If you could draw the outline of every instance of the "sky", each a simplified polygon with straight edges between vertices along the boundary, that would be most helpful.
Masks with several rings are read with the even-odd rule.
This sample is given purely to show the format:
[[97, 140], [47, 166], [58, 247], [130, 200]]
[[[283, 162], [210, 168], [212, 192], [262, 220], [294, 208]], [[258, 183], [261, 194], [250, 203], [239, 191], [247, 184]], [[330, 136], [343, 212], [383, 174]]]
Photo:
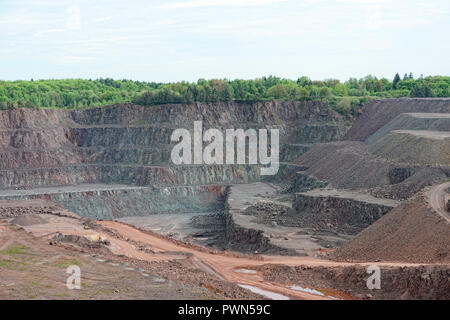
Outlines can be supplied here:
[[54, 0], [0, 0], [0, 80], [15, 80], [77, 78], [93, 79], [103, 77], [161, 82], [192, 81], [202, 78], [250, 79], [271, 75], [294, 79], [305, 75], [315, 80], [359, 78], [369, 74], [392, 79], [396, 72], [402, 74], [411, 72], [415, 75], [450, 75], [450, 0], [126, 0], [80, 0], [76, 1]]

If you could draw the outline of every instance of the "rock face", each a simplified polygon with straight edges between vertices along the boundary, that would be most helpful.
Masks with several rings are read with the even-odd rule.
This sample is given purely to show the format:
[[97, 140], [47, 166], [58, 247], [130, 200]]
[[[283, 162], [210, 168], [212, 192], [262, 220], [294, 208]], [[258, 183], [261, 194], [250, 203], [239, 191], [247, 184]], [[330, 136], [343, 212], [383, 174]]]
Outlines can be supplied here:
[[317, 252], [324, 249], [336, 247], [349, 239], [350, 235], [323, 233], [317, 234], [313, 233], [317, 226], [303, 225], [292, 206], [291, 196], [280, 193], [281, 188], [270, 183], [256, 182], [258, 183], [236, 185], [230, 186], [227, 194], [225, 214], [226, 220], [226, 236], [229, 247], [232, 249], [249, 253], [270, 253], [286, 255], [316, 256]]
[[293, 205], [299, 222], [305, 227], [311, 227], [323, 231], [329, 231], [349, 234], [354, 235], [366, 228], [393, 208], [400, 204], [400, 202], [386, 199], [378, 199], [365, 194], [340, 190], [319, 190], [302, 193], [296, 193]]
[[143, 216], [155, 214], [168, 214], [181, 212], [186, 213], [204, 213], [222, 210], [226, 192], [226, 186], [190, 186], [156, 187], [138, 187], [122, 185], [92, 185], [88, 184], [75, 187], [42, 188], [31, 190], [21, 190], [9, 192], [0, 191], [0, 200], [6, 199], [21, 200], [40, 199], [49, 200], [59, 204], [80, 216], [96, 219], [112, 219], [133, 216]]
[[[231, 102], [211, 104], [169, 105], [146, 107], [128, 104], [73, 111], [24, 109], [0, 111], [0, 188], [10, 188], [88, 183], [122, 183], [138, 185], [180, 185], [226, 183], [237, 183], [260, 179], [257, 166], [173, 166], [169, 156], [175, 143], [171, 143], [170, 136], [175, 128], [186, 128], [192, 131], [194, 121], [202, 121], [205, 129], [212, 127], [220, 129], [237, 128], [280, 128], [282, 146], [286, 146], [280, 158], [291, 159], [307, 150], [308, 144], [340, 139], [346, 131], [342, 118], [322, 102], [280, 102], [242, 103]], [[307, 144], [297, 149], [296, 144]]]
[[312, 176], [307, 175], [304, 171], [299, 171], [295, 173], [295, 174], [288, 187], [284, 191], [284, 193], [288, 193], [305, 192], [313, 189], [326, 187], [328, 184], [327, 182], [321, 181], [316, 178]]
[[[225, 213], [226, 225], [225, 234], [228, 244], [232, 249], [249, 253], [268, 253], [275, 252], [279, 254], [295, 254], [295, 250], [275, 245], [269, 238], [268, 232], [258, 227], [258, 224], [253, 224], [243, 219], [239, 214], [241, 212], [243, 199], [248, 199], [244, 202], [247, 203], [248, 200], [253, 201], [248, 197], [244, 197], [241, 199], [234, 199], [240, 196], [242, 192], [233, 193], [232, 187], [229, 188], [225, 202]], [[266, 185], [258, 185], [255, 190], [261, 191]], [[250, 191], [249, 195], [253, 195], [251, 191]], [[246, 190], [251, 189], [247, 187]], [[236, 187], [235, 189], [240, 189]]]
[[[280, 130], [280, 161], [291, 161], [310, 149], [314, 143], [340, 140], [347, 131], [343, 118], [321, 102], [273, 102], [242, 103], [236, 102], [207, 104], [167, 105], [147, 107], [129, 104], [122, 104], [82, 110], [45, 110], [21, 109], [0, 111], [0, 199], [48, 199], [63, 205], [81, 216], [103, 219], [107, 219], [156, 213], [208, 212], [223, 208], [223, 199], [226, 185], [261, 181], [260, 165], [173, 165], [170, 155], [175, 143], [170, 141], [171, 133], [178, 128], [185, 128], [192, 132], [195, 121], [202, 121], [203, 129], [214, 128], [221, 129], [276, 128]], [[34, 191], [22, 194], [10, 193], [16, 189], [29, 189]]]

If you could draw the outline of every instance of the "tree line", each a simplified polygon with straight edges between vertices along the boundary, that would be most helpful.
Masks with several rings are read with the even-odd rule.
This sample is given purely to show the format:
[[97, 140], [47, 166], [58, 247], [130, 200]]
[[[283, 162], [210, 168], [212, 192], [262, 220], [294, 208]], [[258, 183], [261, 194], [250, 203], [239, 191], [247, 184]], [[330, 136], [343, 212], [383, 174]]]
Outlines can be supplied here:
[[360, 107], [370, 99], [381, 98], [420, 97], [450, 97], [450, 77], [442, 76], [417, 77], [416, 80], [411, 73], [401, 77], [397, 73], [392, 80], [384, 78], [379, 79], [370, 75], [360, 79], [352, 78], [344, 82], [334, 79], [328, 79], [320, 81], [312, 80], [307, 77], [301, 77], [296, 80], [286, 79], [272, 76], [249, 80], [241, 80], [215, 79], [209, 80], [201, 79], [196, 82], [161, 83], [106, 79], [87, 80], [79, 79], [23, 81], [0, 81], [0, 109], [6, 109], [26, 107], [33, 108], [82, 108], [119, 103], [130, 102], [147, 106], [163, 104], [178, 103], [234, 101], [295, 100], [303, 101], [314, 100], [326, 100], [337, 111], [348, 116], [356, 115]]

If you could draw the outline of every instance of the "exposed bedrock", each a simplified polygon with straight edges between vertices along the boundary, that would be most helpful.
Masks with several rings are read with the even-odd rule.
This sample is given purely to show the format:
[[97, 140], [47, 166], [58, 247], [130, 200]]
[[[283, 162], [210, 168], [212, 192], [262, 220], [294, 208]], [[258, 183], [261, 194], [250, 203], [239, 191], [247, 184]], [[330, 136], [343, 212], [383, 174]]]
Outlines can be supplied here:
[[155, 214], [188, 213], [201, 213], [219, 211], [223, 210], [226, 188], [225, 186], [194, 186], [164, 187], [134, 187], [122, 185], [82, 185], [75, 187], [41, 188], [30, 190], [23, 190], [8, 192], [0, 192], [0, 200], [10, 199], [17, 200], [42, 199], [49, 200], [62, 205], [80, 216], [96, 219], [110, 219], [133, 216], [145, 216]]
[[294, 177], [291, 179], [289, 184], [283, 191], [284, 193], [288, 193], [305, 192], [313, 189], [326, 187], [328, 184], [327, 182], [321, 181], [314, 177], [309, 175], [302, 171], [300, 171], [295, 173]]
[[308, 169], [305, 167], [294, 163], [284, 162], [280, 162], [280, 164], [279, 169], [277, 174], [272, 176], [267, 176], [264, 180], [280, 183], [286, 183], [290, 180], [294, 178], [297, 172], [302, 171]]
[[48, 128], [61, 127], [66, 119], [68, 112], [63, 110], [41, 109], [29, 109], [21, 108], [23, 109], [4, 110], [0, 112], [0, 129], [12, 129], [35, 128], [42, 128], [40, 129]]
[[226, 221], [225, 235], [228, 246], [234, 250], [251, 253], [258, 252], [266, 253], [275, 252], [285, 254], [295, 254], [295, 251], [279, 247], [273, 244], [263, 230], [259, 228], [253, 228], [239, 219], [238, 212], [238, 208], [234, 202], [232, 190], [232, 187], [228, 187], [228, 191], [225, 203], [225, 209], [224, 213]]
[[291, 162], [293, 161], [303, 154], [310, 150], [313, 145], [311, 144], [295, 144], [285, 143], [280, 145], [280, 157], [279, 161], [284, 162]]
[[295, 252], [289, 252], [289, 250], [277, 247], [270, 243], [269, 238], [265, 236], [263, 231], [261, 230], [246, 227], [246, 226], [236, 224], [232, 217], [228, 212], [226, 207], [225, 215], [226, 221], [226, 240], [230, 248], [234, 250], [243, 252], [252, 253], [267, 253], [274, 252], [288, 254], [295, 254]]
[[194, 185], [209, 184], [232, 183], [242, 183], [250, 181], [255, 181], [260, 179], [260, 170], [258, 166], [243, 165], [217, 165], [205, 166], [199, 165], [166, 167], [148, 166], [122, 165], [74, 165], [51, 168], [4, 170], [0, 170], [0, 185], [3, 189], [8, 188], [30, 188], [34, 186], [51, 186], [80, 184], [83, 183], [120, 183], [143, 186], [150, 185], [168, 186], [175, 185]]
[[[48, 128], [44, 127], [34, 128], [27, 127], [14, 129], [5, 129], [4, 127], [12, 124], [2, 124], [0, 127], [0, 150], [16, 149], [20, 150], [30, 148], [34, 149], [38, 147], [45, 148], [54, 148], [71, 145], [66, 136], [65, 137], [66, 131], [63, 127], [52, 127]], [[2, 111], [1, 113], [6, 111]]]
[[417, 172], [417, 168], [411, 167], [391, 167], [388, 173], [389, 179], [391, 184], [396, 184], [401, 183], [412, 176], [413, 175]]
[[399, 201], [375, 198], [369, 195], [360, 193], [341, 190], [336, 190], [323, 189], [300, 193], [295, 194], [293, 205], [297, 222], [302, 226], [311, 228], [322, 231], [331, 231], [354, 235], [366, 228], [393, 208], [400, 204]]
[[336, 247], [347, 241], [351, 236], [332, 231], [319, 234], [314, 233], [315, 228], [302, 226], [299, 222], [298, 216], [291, 207], [292, 203], [289, 197], [280, 193], [280, 187], [268, 183], [256, 182], [258, 183], [234, 185], [230, 187], [225, 204], [226, 230], [226, 238], [231, 249], [246, 252], [273, 253], [289, 255], [317, 256], [317, 252], [323, 249]]
[[67, 129], [67, 138], [74, 146], [89, 147], [99, 147], [129, 145], [136, 147], [136, 148], [149, 146], [151, 145], [170, 144], [170, 136], [174, 129], [169, 127], [135, 126], [119, 126], [115, 127], [97, 127], [73, 128]]
[[201, 120], [205, 129], [213, 127], [219, 129], [242, 128], [280, 128], [281, 161], [294, 159], [305, 152], [312, 143], [341, 139], [346, 131], [343, 118], [322, 102], [274, 102], [241, 103], [237, 102], [206, 104], [198, 103], [186, 105], [168, 105], [148, 107], [126, 104], [80, 110], [38, 110], [24, 109], [0, 111], [0, 189], [86, 183], [122, 183], [136, 185], [182, 185], [236, 183], [261, 180], [259, 165], [191, 166], [176, 166], [171, 162], [170, 153], [175, 144], [169, 141], [174, 128], [187, 128], [192, 131], [194, 121]]
[[288, 137], [288, 141], [292, 142], [315, 143], [320, 143], [333, 141], [338, 140], [344, 136], [346, 131], [345, 127], [335, 124], [319, 124], [313, 125], [309, 124], [307, 125], [300, 126]]
[[243, 123], [262, 123], [281, 124], [291, 122], [330, 122], [337, 121], [342, 123], [342, 118], [329, 108], [325, 102], [293, 102], [271, 101], [269, 102], [261, 102], [247, 103], [233, 102], [203, 103], [164, 105], [148, 107], [125, 104], [114, 105], [106, 108], [95, 108], [70, 112], [71, 120], [80, 125], [95, 125], [116, 124], [129, 125], [169, 123], [173, 126], [182, 127], [195, 120], [201, 120], [206, 124], [216, 126]]

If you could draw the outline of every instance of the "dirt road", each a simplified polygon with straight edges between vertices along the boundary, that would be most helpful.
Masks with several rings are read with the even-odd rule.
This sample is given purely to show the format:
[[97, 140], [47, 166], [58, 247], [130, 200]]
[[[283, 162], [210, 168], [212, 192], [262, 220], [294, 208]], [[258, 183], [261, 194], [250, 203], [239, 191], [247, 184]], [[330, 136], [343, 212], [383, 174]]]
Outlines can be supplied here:
[[[114, 230], [122, 236], [151, 246], [153, 250], [162, 253], [184, 252], [189, 254], [200, 269], [220, 279], [224, 279], [237, 284], [245, 286], [250, 286], [257, 290], [262, 290], [269, 294], [277, 294], [287, 298], [296, 299], [332, 299], [333, 297], [295, 290], [288, 288], [284, 285], [265, 281], [262, 274], [255, 269], [263, 265], [272, 264], [276, 264], [290, 266], [346, 266], [357, 265], [352, 263], [343, 263], [307, 257], [267, 256], [262, 256], [257, 259], [228, 253], [215, 253], [188, 245], [176, 242], [172, 240], [150, 232], [137, 229], [133, 227], [119, 222], [109, 221], [103, 221], [99, 223], [104, 227]], [[391, 266], [405, 266], [414, 264], [386, 263], [379, 263], [380, 266], [384, 265]], [[350, 298], [347, 294], [340, 295], [338, 291], [336, 294], [338, 298]], [[362, 263], [358, 265], [366, 265]]]
[[[175, 240], [150, 231], [139, 229], [125, 223], [114, 221], [97, 221], [101, 226], [94, 226], [86, 228], [84, 220], [55, 214], [39, 214], [47, 222], [27, 225], [22, 228], [37, 239], [43, 239], [43, 244], [56, 241], [52, 238], [57, 234], [70, 235], [89, 238], [107, 238], [109, 242], [105, 258], [117, 263], [128, 263], [138, 270], [148, 270], [147, 272], [171, 279], [182, 285], [194, 284], [230, 298], [239, 298], [263, 296], [269, 299], [350, 299], [354, 298], [345, 292], [336, 289], [332, 283], [305, 282], [300, 278], [293, 277], [267, 278], [267, 270], [272, 268], [297, 267], [304, 270], [339, 267], [356, 267], [363, 270], [372, 263], [362, 263], [340, 262], [309, 257], [289, 256], [273, 256], [263, 255], [251, 256], [230, 252], [217, 252], [195, 245]], [[420, 264], [404, 263], [388, 263], [378, 262], [379, 267], [416, 267]], [[14, 245], [14, 241], [22, 239], [20, 235], [10, 234], [10, 240], [4, 239], [4, 245], [0, 245], [0, 251], [6, 247]], [[364, 287], [367, 279], [366, 273], [362, 272], [353, 282], [357, 284], [360, 280]], [[60, 244], [68, 249], [70, 254], [72, 245]], [[89, 248], [84, 251], [92, 253]], [[26, 245], [32, 248], [31, 242]]]
[[[53, 245], [5, 222], [0, 219], [0, 300], [23, 299], [31, 300], [50, 299], [84, 300], [99, 299], [103, 300], [136, 299], [223, 299], [222, 295], [195, 285], [186, 286], [182, 283], [159, 278], [153, 274], [149, 274], [128, 267], [125, 260], [106, 261], [98, 262], [99, 257], [95, 258], [90, 254], [84, 253], [77, 250], [68, 250], [64, 247]], [[68, 275], [66, 270], [71, 265], [78, 265], [81, 269], [82, 275], [81, 290], [71, 290], [67, 288], [66, 283]]]
[[450, 223], [450, 213], [446, 210], [446, 206], [445, 199], [447, 194], [446, 190], [450, 188], [450, 182], [446, 182], [448, 183], [441, 184], [433, 187], [432, 188], [429, 192], [429, 198], [430, 204], [434, 210], [446, 220]]

